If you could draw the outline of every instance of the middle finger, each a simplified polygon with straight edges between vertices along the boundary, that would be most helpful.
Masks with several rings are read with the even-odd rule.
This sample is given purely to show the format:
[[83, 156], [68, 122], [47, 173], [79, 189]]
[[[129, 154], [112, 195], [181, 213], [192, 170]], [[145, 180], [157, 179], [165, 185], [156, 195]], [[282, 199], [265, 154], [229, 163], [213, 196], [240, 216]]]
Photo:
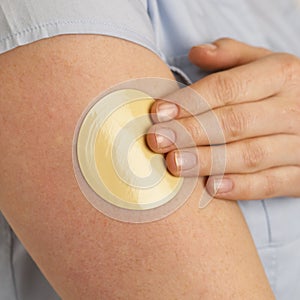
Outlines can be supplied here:
[[160, 153], [165, 153], [178, 148], [182, 148], [216, 144], [222, 144], [254, 137], [284, 133], [289, 134], [293, 134], [300, 125], [300, 119], [287, 117], [287, 102], [278, 96], [257, 102], [228, 106], [220, 108], [195, 116], [191, 116], [186, 118], [155, 124], [150, 129], [147, 138], [148, 144], [153, 151]]

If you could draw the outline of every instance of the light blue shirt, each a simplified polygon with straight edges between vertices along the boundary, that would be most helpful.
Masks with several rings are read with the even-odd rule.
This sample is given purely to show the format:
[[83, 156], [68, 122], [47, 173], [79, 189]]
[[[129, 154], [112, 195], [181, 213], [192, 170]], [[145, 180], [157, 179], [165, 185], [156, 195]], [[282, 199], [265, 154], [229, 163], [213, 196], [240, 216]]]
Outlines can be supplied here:
[[[207, 74], [188, 62], [187, 54], [191, 46], [212, 41], [225, 36], [237, 39], [253, 45], [263, 46], [276, 51], [285, 51], [300, 56], [300, 10], [296, 0], [208, 0], [187, 0], [183, 1], [165, 0], [88, 0], [82, 1], [62, 0], [0, 0], [0, 54], [16, 47], [42, 39], [61, 34], [103, 34], [126, 39], [146, 47], [160, 56], [172, 70], [180, 74], [182, 80], [194, 82]], [[259, 201], [243, 201], [240, 205], [250, 229], [273, 290], [278, 300], [300, 300], [300, 199], [279, 198]], [[0, 213], [0, 300], [51, 300], [59, 298], [51, 288], [14, 234]]]

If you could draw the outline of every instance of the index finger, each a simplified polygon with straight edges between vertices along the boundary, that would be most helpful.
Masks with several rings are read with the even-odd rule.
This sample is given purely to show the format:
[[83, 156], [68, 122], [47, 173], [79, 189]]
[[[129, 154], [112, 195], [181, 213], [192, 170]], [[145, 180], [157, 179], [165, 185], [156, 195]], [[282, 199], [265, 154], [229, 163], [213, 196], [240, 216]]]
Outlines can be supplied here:
[[249, 102], [258, 101], [279, 93], [287, 81], [292, 64], [295, 62], [292, 55], [276, 53], [244, 65], [210, 75], [192, 84], [188, 87], [179, 90], [164, 98], [164, 100], [157, 100], [153, 105], [151, 109], [154, 122], [163, 122], [173, 119], [186, 117], [192, 115], [197, 115], [210, 110], [223, 106]]

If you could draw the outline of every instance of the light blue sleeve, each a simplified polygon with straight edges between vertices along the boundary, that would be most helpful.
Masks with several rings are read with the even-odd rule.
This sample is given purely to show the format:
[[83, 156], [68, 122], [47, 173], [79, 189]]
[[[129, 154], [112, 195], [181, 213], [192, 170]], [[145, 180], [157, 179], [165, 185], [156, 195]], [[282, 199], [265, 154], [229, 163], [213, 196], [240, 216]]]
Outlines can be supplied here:
[[137, 43], [157, 53], [154, 40], [154, 35], [150, 19], [147, 13], [147, 0], [112, 0], [108, 1], [100, 0], [63, 0], [1, 0], [0, 5], [0, 54], [19, 46], [34, 42], [41, 39], [64, 34], [100, 34], [118, 37]]

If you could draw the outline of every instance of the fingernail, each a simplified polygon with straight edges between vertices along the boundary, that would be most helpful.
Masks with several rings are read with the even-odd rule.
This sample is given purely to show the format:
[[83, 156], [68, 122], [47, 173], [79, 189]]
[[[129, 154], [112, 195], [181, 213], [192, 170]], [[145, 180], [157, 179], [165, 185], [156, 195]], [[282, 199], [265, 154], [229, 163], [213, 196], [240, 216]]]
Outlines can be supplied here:
[[160, 103], [157, 108], [156, 114], [157, 116], [158, 121], [161, 122], [168, 121], [176, 117], [178, 113], [178, 106], [172, 103]]
[[164, 148], [169, 146], [175, 143], [175, 138], [176, 140], [175, 134], [173, 131], [173, 130], [166, 128], [157, 128], [155, 131], [156, 141], [158, 149], [159, 148]]
[[217, 46], [213, 44], [208, 44], [210, 43], [206, 44], [197, 45], [196, 48], [201, 48], [207, 50], [213, 51], [217, 49]]
[[233, 188], [233, 183], [231, 179], [227, 178], [224, 178], [220, 179], [214, 179], [213, 185], [214, 193], [215, 194], [219, 194], [226, 193], [230, 192]]
[[177, 169], [181, 171], [186, 170], [188, 170], [196, 166], [197, 164], [197, 157], [195, 153], [184, 151], [180, 151], [182, 152], [175, 152], [175, 162]]

